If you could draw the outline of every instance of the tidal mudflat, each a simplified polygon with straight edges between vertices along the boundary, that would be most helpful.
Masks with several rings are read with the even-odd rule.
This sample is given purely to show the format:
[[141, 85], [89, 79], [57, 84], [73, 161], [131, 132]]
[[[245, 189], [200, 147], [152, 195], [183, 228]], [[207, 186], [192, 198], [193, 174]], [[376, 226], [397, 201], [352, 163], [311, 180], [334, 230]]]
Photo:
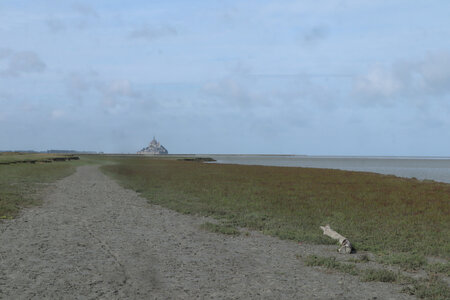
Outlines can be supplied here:
[[376, 173], [390, 175], [395, 175], [400, 177], [415, 178], [423, 180], [433, 180], [443, 182], [450, 183], [450, 157], [375, 157], [329, 156], [274, 155], [212, 155], [211, 157], [216, 159], [216, 163], [254, 165], [294, 167], [325, 168]]

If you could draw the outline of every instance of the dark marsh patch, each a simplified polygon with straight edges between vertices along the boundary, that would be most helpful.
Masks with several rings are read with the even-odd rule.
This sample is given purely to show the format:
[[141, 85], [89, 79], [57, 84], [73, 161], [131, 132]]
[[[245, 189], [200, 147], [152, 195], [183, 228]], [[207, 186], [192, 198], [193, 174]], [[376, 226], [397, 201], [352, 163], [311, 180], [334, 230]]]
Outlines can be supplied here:
[[315, 255], [311, 255], [307, 257], [306, 256], [305, 263], [307, 266], [317, 266], [324, 267], [328, 269], [332, 269], [345, 273], [352, 275], [358, 275], [359, 273], [358, 269], [353, 265], [342, 263], [337, 261], [335, 257], [320, 257]]
[[177, 160], [182, 161], [200, 162], [212, 162], [216, 161], [215, 159], [208, 157], [196, 157], [192, 158], [180, 158]]
[[216, 224], [208, 222], [205, 223], [201, 225], [202, 230], [203, 229], [211, 232], [224, 234], [229, 235], [240, 235], [240, 232], [236, 227], [224, 224]]
[[29, 153], [7, 152], [0, 152], [0, 165], [7, 165], [28, 163], [31, 164], [42, 163], [61, 162], [66, 161], [79, 160], [81, 157], [70, 154], [58, 154], [36, 153]]

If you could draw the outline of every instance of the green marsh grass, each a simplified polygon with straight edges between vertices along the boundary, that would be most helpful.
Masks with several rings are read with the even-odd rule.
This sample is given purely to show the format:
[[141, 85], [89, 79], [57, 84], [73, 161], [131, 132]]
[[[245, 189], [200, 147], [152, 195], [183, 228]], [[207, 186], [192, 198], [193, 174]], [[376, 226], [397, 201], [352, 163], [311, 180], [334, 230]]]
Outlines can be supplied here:
[[396, 265], [400, 266], [403, 270], [416, 270], [421, 268], [427, 265], [427, 260], [423, 254], [411, 253], [393, 253], [385, 255], [380, 255], [378, 260], [380, 263], [392, 265]]
[[356, 249], [382, 253], [414, 253], [418, 255], [433, 255], [448, 259], [450, 251], [450, 184], [395, 177], [370, 173], [323, 169], [233, 165], [210, 164], [140, 157], [116, 159], [117, 164], [102, 167], [105, 172], [118, 179], [125, 187], [137, 190], [152, 203], [162, 205], [180, 212], [211, 216], [224, 221], [233, 226], [245, 227], [283, 238], [313, 243], [335, 243], [330, 239], [324, 236], [318, 226], [326, 224], [349, 238]]
[[39, 200], [34, 195], [43, 188], [43, 184], [52, 182], [69, 175], [75, 171], [75, 166], [80, 164], [80, 162], [53, 162], [51, 163], [38, 163], [34, 164], [22, 163], [6, 165], [0, 165], [0, 219], [10, 219], [17, 215], [20, 209], [31, 205], [38, 204]]
[[403, 279], [403, 284], [409, 284], [404, 289], [403, 287], [403, 292], [414, 295], [418, 298], [422, 299], [439, 300], [446, 300], [450, 299], [450, 289], [448, 284], [442, 281], [438, 276], [432, 276], [425, 280], [420, 281], [412, 279]]
[[351, 258], [347, 260], [348, 262], [359, 263], [366, 263], [370, 261], [370, 257], [366, 254], [364, 254], [359, 257], [355, 258]]
[[328, 269], [332, 269], [345, 273], [352, 275], [359, 275], [359, 270], [353, 265], [342, 263], [337, 261], [335, 257], [321, 257], [314, 255], [306, 256], [305, 263], [308, 266], [317, 266], [324, 267]]
[[444, 263], [436, 263], [428, 264], [425, 269], [429, 272], [431, 273], [440, 274], [450, 277], [450, 263], [448, 262]]
[[395, 282], [399, 280], [399, 274], [389, 270], [383, 269], [366, 269], [362, 274], [362, 281], [366, 281], [367, 282], [371, 281], [382, 282]]
[[216, 224], [209, 222], [207, 222], [203, 224], [202, 223], [201, 228], [211, 232], [224, 234], [229, 235], [240, 235], [240, 232], [236, 227], [224, 224]]

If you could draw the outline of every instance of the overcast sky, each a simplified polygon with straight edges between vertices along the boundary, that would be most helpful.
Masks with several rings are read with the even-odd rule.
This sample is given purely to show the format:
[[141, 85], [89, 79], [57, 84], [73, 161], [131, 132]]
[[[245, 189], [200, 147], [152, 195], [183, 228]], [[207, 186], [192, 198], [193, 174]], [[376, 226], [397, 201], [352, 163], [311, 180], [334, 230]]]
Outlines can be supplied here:
[[409, 0], [377, 1], [348, 0], [274, 1], [129, 1], [107, 0], [85, 1], [0, 1], [0, 149], [68, 149], [134, 153], [147, 145], [154, 135], [172, 153], [257, 153], [266, 154], [450, 156], [450, 1]]

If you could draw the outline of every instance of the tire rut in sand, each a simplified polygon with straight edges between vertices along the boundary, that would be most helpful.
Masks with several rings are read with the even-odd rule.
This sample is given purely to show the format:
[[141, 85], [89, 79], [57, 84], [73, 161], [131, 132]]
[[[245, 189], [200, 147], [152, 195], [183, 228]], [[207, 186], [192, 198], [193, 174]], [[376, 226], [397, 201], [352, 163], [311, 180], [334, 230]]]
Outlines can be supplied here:
[[107, 255], [108, 255], [113, 258], [114, 261], [118, 268], [123, 273], [124, 277], [123, 283], [121, 284], [126, 285], [128, 280], [129, 280], [126, 270], [124, 266], [120, 261], [118, 257], [111, 249], [108, 245], [106, 241], [103, 240], [97, 236], [90, 230], [88, 224], [87, 226], [84, 220], [83, 225], [84, 229], [88, 232], [91, 237], [98, 242], [101, 248], [105, 253]]

